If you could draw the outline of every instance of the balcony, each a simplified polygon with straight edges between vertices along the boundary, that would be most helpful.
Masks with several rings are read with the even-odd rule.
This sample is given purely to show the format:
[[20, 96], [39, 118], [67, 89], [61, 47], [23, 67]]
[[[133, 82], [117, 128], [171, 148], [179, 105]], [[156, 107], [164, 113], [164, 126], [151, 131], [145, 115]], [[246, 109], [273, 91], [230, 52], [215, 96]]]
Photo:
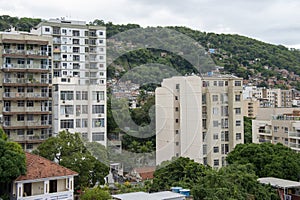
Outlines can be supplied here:
[[26, 93], [10, 92], [4, 92], [3, 95], [3, 100], [11, 100], [15, 99], [19, 100], [17, 99], [24, 100], [48, 100], [49, 98], [49, 94], [47, 93]]
[[47, 51], [35, 50], [25, 50], [9, 49], [3, 49], [3, 54], [4, 56], [17, 57], [34, 57], [32, 58], [39, 57], [48, 57], [48, 53]]
[[51, 69], [52, 68], [48, 65], [35, 65], [17, 64], [5, 64], [2, 66], [2, 70], [6, 72], [41, 72], [50, 71]]
[[293, 149], [300, 150], [300, 144], [294, 143], [290, 143], [292, 142], [288, 143], [288, 146]]
[[3, 129], [11, 129], [9, 130], [18, 129], [41, 129], [46, 128], [46, 129], [50, 127], [51, 125], [48, 120], [45, 120], [41, 121], [19, 121], [12, 123], [9, 121], [4, 121], [3, 124]]
[[63, 192], [50, 193], [44, 194], [36, 195], [24, 197], [18, 198], [18, 200], [66, 200], [73, 199], [73, 192], [71, 191], [65, 191]]
[[13, 141], [20, 143], [30, 143], [43, 142], [41, 141], [45, 140], [49, 138], [49, 135], [39, 135], [33, 134], [35, 135], [14, 135], [9, 137], [9, 139], [11, 139]]
[[3, 81], [3, 85], [6, 86], [20, 86], [24, 85], [37, 86], [48, 86], [50, 83], [50, 79], [42, 78], [43, 79], [27, 78], [4, 78]]
[[259, 129], [258, 132], [260, 135], [271, 135], [271, 131], [269, 130]]
[[37, 106], [33, 107], [24, 107], [10, 106], [7, 106], [3, 107], [3, 114], [6, 115], [23, 114], [50, 114], [51, 111], [51, 107], [44, 106], [44, 107]]
[[300, 139], [300, 132], [288, 132], [288, 137], [291, 138]]

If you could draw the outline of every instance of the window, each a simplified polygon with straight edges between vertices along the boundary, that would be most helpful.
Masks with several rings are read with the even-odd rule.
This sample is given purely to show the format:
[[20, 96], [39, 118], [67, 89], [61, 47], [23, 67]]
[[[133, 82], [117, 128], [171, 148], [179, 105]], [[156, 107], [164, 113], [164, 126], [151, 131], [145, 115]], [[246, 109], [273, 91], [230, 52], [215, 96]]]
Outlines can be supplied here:
[[24, 93], [25, 91], [24, 87], [18, 87], [18, 93]]
[[179, 142], [174, 143], [177, 145], [175, 146], [179, 146]]
[[81, 91], [76, 91], [76, 100], [81, 100]]
[[80, 32], [77, 30], [73, 30], [72, 33], [73, 36], [80, 36]]
[[214, 166], [219, 166], [219, 159], [214, 159]]
[[88, 91], [82, 91], [82, 100], [88, 100]]
[[34, 116], [32, 114], [28, 114], [30, 115], [27, 115], [27, 121], [33, 121], [34, 120]]
[[229, 145], [227, 144], [222, 144], [221, 147], [221, 153], [223, 154], [227, 154], [229, 151]]
[[23, 101], [18, 101], [17, 104], [18, 107], [24, 107], [25, 103], [25, 101], [21, 100]]
[[279, 127], [278, 126], [274, 126], [274, 132], [278, 132]]
[[207, 145], [205, 144], [203, 144], [203, 155], [206, 155], [207, 153]]
[[27, 93], [33, 93], [33, 87], [27, 87]]
[[222, 95], [221, 93], [221, 102], [224, 103], [228, 103], [228, 94], [227, 93], [223, 93]]
[[229, 132], [227, 131], [222, 131], [221, 134], [221, 141], [229, 141]]
[[26, 148], [27, 150], [32, 149], [33, 149], [33, 144], [26, 144]]
[[78, 55], [73, 55], [73, 61], [80, 61], [80, 56]]
[[63, 115], [73, 115], [74, 113], [74, 109], [73, 105], [61, 105], [60, 110], [60, 114]]
[[104, 141], [104, 132], [93, 132], [92, 135], [92, 141]]
[[216, 140], [218, 140], [218, 133], [214, 133], [213, 135], [213, 139]]
[[241, 102], [241, 95], [235, 95], [235, 101], [239, 102], [240, 100]]
[[179, 110], [179, 108], [177, 107], [175, 107], [175, 111], [178, 112]]
[[67, 128], [65, 129], [72, 128], [73, 130], [74, 126], [74, 120], [72, 119], [69, 119], [65, 120], [61, 120], [61, 121], [60, 125], [62, 129]]
[[25, 130], [19, 129], [17, 131], [17, 135], [24, 135], [25, 132], [23, 131]]
[[235, 86], [241, 86], [241, 81], [235, 81]]
[[81, 126], [81, 119], [76, 119], [76, 128], [80, 128]]
[[178, 100], [178, 96], [175, 96], [175, 100]]
[[83, 119], [82, 120], [82, 128], [84, 128], [88, 127], [88, 120], [89, 119], [85, 118]]
[[88, 105], [82, 105], [82, 114], [88, 114]]
[[175, 134], [179, 134], [179, 130], [177, 130], [176, 129]]
[[213, 127], [218, 127], [219, 122], [217, 121], [213, 121]]
[[216, 86], [218, 85], [218, 82], [217, 81], [213, 81], [213, 85]]
[[228, 106], [221, 106], [221, 116], [228, 116]]
[[220, 87], [223, 87], [224, 85], [224, 81], [220, 81], [218, 82]]
[[61, 91], [61, 100], [72, 100], [74, 99], [73, 95], [74, 97], [74, 92], [72, 91]]
[[221, 119], [221, 128], [228, 128], [228, 120], [226, 117], [225, 119]]
[[99, 40], [99, 43], [102, 44], [103, 44], [104, 41], [103, 40]]
[[50, 32], [50, 28], [45, 28], [45, 32]]
[[24, 121], [24, 115], [23, 114], [19, 114], [18, 116], [17, 114], [17, 121]]
[[178, 123], [179, 123], [179, 119], [176, 119], [175, 122]]
[[67, 30], [66, 29], [62, 29], [62, 33], [66, 34], [67, 32]]
[[104, 113], [104, 105], [93, 105], [92, 108], [92, 112], [93, 114], [97, 114]]
[[34, 132], [33, 129], [28, 129], [27, 131], [27, 135], [33, 135]]
[[288, 127], [284, 127], [284, 133], [288, 133]]
[[213, 147], [213, 152], [215, 153], [219, 153], [219, 147]]
[[213, 115], [218, 115], [219, 109], [217, 107], [213, 107]]
[[206, 135], [208, 134], [205, 132], [203, 132], [202, 135], [202, 141], [205, 142], [207, 141]]
[[236, 140], [241, 140], [242, 138], [241, 133], [236, 133]]
[[92, 121], [92, 127], [94, 128], [101, 127], [105, 127], [104, 118], [93, 118]]
[[27, 101], [27, 107], [34, 107], [34, 102], [32, 101]]
[[180, 88], [180, 84], [176, 84], [176, 90], [179, 90]]
[[104, 91], [94, 91], [93, 90], [92, 95], [93, 100], [98, 100], [96, 101], [104, 100]]
[[202, 104], [206, 104], [206, 94], [202, 94]]
[[240, 120], [236, 120], [236, 126], [241, 126], [241, 121]]
[[241, 114], [241, 108], [235, 108], [235, 114]]
[[212, 95], [212, 98], [214, 102], [218, 101], [218, 95]]

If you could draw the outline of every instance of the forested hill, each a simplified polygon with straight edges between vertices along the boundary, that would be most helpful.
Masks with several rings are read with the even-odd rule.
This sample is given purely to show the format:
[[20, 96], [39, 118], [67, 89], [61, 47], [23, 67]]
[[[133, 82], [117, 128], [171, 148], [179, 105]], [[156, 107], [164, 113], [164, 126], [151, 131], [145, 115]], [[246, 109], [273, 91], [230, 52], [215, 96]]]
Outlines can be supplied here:
[[[223, 66], [226, 72], [230, 72], [246, 79], [259, 75], [266, 81], [271, 77], [276, 77], [279, 81], [287, 78], [282, 76], [281, 69], [285, 69], [298, 75], [300, 75], [300, 51], [295, 49], [289, 49], [281, 45], [273, 45], [250, 38], [244, 36], [227, 34], [219, 34], [202, 32], [185, 27], [167, 27], [176, 30], [187, 35], [196, 40], [211, 53], [212, 58], [218, 66]], [[0, 17], [0, 31], [9, 30], [11, 26], [16, 27], [17, 30], [25, 31], [29, 31], [31, 27], [37, 25], [42, 19], [24, 18], [12, 17], [4, 15]], [[99, 25], [106, 26], [107, 30], [107, 36], [109, 37], [120, 32], [135, 28], [140, 28], [140, 26], [136, 24], [116, 25], [110, 22], [106, 23], [102, 20], [97, 19], [89, 23], [92, 25]], [[144, 52], [136, 55], [137, 57], [146, 56]], [[142, 60], [134, 59], [134, 62], [139, 62]], [[150, 59], [156, 57], [147, 55]], [[135, 63], [139, 65], [144, 63]]]

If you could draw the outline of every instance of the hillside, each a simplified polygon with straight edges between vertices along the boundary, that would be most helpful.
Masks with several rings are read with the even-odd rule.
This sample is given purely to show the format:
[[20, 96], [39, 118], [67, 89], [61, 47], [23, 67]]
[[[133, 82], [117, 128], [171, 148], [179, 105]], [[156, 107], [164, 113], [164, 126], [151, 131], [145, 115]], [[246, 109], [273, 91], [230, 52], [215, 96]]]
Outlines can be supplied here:
[[[207, 51], [211, 50], [211, 56], [217, 66], [223, 66], [225, 71], [247, 79], [252, 82], [267, 86], [270, 82], [269, 79], [275, 80], [271, 87], [290, 87], [294, 86], [299, 89], [298, 78], [300, 74], [300, 51], [295, 49], [289, 49], [281, 45], [275, 45], [266, 43], [240, 35], [222, 34], [208, 33], [195, 30], [185, 27], [167, 27], [187, 35], [200, 43]], [[159, 50], [146, 49], [140, 51], [132, 52], [127, 55], [123, 56], [108, 68], [108, 76], [111, 78], [121, 75], [129, 69], [142, 64], [151, 63], [158, 63], [172, 66], [183, 74], [193, 72], [192, 67], [186, 62], [178, 56], [170, 54], [162, 58]], [[31, 28], [39, 23], [42, 19], [24, 18], [12, 17], [4, 15], [0, 17], [0, 31], [9, 30], [12, 26], [21, 31], [29, 31]], [[106, 23], [102, 20], [97, 19], [89, 24], [106, 26], [108, 38], [120, 32], [135, 28], [140, 28], [138, 24], [116, 25], [111, 22]], [[289, 72], [282, 73], [283, 68]], [[292, 74], [291, 78], [288, 74]]]

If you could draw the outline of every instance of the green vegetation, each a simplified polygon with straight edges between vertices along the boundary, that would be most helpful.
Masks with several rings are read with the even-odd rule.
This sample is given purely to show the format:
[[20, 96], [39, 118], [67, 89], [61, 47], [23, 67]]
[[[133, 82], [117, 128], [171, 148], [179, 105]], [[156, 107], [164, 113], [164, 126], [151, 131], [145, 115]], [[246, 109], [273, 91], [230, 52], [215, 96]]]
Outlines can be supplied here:
[[111, 197], [108, 191], [105, 190], [100, 188], [101, 187], [96, 187], [91, 189], [87, 188], [86, 188], [80, 196], [80, 199], [83, 200], [110, 200], [111, 198]]
[[194, 200], [200, 200], [204, 199], [208, 200], [217, 199], [233, 199], [237, 200], [254, 199], [266, 200], [273, 199], [278, 199], [278, 195], [268, 186], [258, 183], [256, 174], [251, 164], [241, 165], [233, 164], [222, 168], [218, 171], [208, 167], [206, 167], [187, 158], [180, 157], [180, 158], [162, 163], [161, 167], [155, 171], [153, 182], [151, 189], [153, 191], [167, 190], [174, 186], [179, 186], [191, 189]]
[[[97, 183], [104, 184], [104, 178], [109, 172], [109, 167], [104, 164], [98, 160], [90, 153], [80, 137], [79, 133], [70, 133], [66, 131], [61, 131], [56, 137], [52, 137], [48, 139], [40, 145], [34, 153], [53, 161], [55, 160], [61, 165], [68, 168], [73, 170], [79, 173], [79, 176], [75, 177], [75, 188], [88, 187], [92, 187]], [[91, 149], [94, 146], [90, 146]]]
[[237, 145], [233, 151], [228, 154], [227, 158], [228, 164], [253, 164], [255, 173], [259, 177], [274, 177], [291, 180], [298, 181], [300, 173], [300, 155], [291, 149], [279, 143], [275, 145], [270, 143], [255, 144], [241, 144]]
[[23, 151], [21, 146], [17, 143], [6, 140], [9, 138], [7, 136], [1, 128], [0, 130], [0, 197], [5, 194], [8, 194], [9, 188], [11, 184], [11, 182], [19, 176], [26, 173], [26, 163], [25, 161], [26, 157], [24, 151]]
[[252, 118], [251, 118], [244, 116], [244, 143], [252, 143]]

